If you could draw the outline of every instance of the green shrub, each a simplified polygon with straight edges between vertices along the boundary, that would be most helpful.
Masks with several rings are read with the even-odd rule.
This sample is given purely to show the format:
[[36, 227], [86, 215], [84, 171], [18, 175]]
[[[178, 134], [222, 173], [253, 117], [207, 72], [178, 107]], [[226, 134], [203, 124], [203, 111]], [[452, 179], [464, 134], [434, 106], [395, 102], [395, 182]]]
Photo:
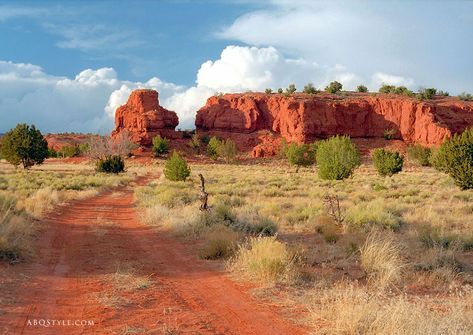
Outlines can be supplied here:
[[362, 93], [367, 92], [368, 92], [368, 88], [367, 87], [363, 85], [359, 85], [358, 87], [357, 85], [357, 91]]
[[164, 169], [164, 174], [167, 179], [173, 181], [185, 181], [190, 175], [190, 169], [186, 161], [175, 151], [174, 151], [171, 156], [166, 162]]
[[303, 93], [311, 94], [315, 94], [319, 92], [318, 91], [314, 86], [312, 83], [308, 83], [308, 84], [304, 86]]
[[397, 86], [392, 85], [388, 85], [384, 84], [380, 87], [379, 92], [379, 93], [383, 93], [387, 94], [391, 93], [395, 93], [396, 87]]
[[413, 97], [414, 95], [414, 93], [410, 90], [408, 89], [404, 86], [399, 86], [394, 89], [394, 93], [400, 95], [404, 95]]
[[469, 93], [463, 92], [462, 93], [458, 95], [458, 97], [460, 100], [467, 101], [473, 101], [473, 95]]
[[10, 163], [16, 166], [21, 165], [26, 169], [36, 164], [42, 164], [48, 155], [48, 143], [41, 133], [34, 125], [30, 126], [25, 124], [18, 124], [15, 128], [6, 133], [2, 139], [1, 146], [0, 145], [1, 156]]
[[433, 98], [437, 93], [437, 90], [434, 88], [424, 88], [420, 90], [419, 89], [418, 98], [422, 100], [429, 100]]
[[230, 139], [226, 139], [226, 140], [219, 141], [219, 146], [218, 144], [217, 150], [218, 156], [223, 158], [227, 164], [228, 163], [233, 162], [235, 159], [238, 151], [236, 145], [234, 141]]
[[417, 144], [408, 147], [407, 152], [409, 159], [417, 161], [420, 165], [425, 166], [430, 166], [430, 158], [431, 152], [430, 148], [422, 146], [422, 145]]
[[81, 153], [81, 151], [78, 145], [72, 145], [68, 146], [64, 146], [57, 151], [58, 158], [59, 157], [66, 158], [71, 157], [75, 157], [80, 155]]
[[267, 94], [271, 94], [272, 93], [272, 89], [268, 88], [266, 89], [265, 90], [266, 95]]
[[189, 148], [190, 147], [196, 151], [198, 153], [200, 153], [201, 141], [201, 140], [198, 134], [193, 134], [188, 144], [189, 144]]
[[354, 169], [361, 164], [361, 158], [358, 150], [354, 144], [348, 136], [339, 136], [337, 135], [326, 140], [319, 142], [317, 148], [316, 159], [318, 166], [318, 174], [321, 179], [340, 180], [350, 177], [353, 173]]
[[100, 172], [109, 173], [118, 173], [123, 172], [125, 167], [125, 163], [122, 157], [118, 155], [113, 155], [103, 159], [99, 159], [96, 164], [96, 171]]
[[384, 139], [389, 140], [393, 139], [394, 135], [396, 134], [396, 130], [392, 128], [390, 129], [385, 129], [383, 133], [383, 135]]
[[376, 169], [380, 175], [385, 176], [391, 176], [401, 171], [402, 171], [403, 164], [404, 158], [399, 152], [395, 152], [387, 151], [382, 148], [379, 148], [374, 150], [372, 158]]
[[58, 152], [52, 148], [48, 148], [48, 151], [47, 158], [57, 158], [58, 156]]
[[294, 84], [290, 84], [286, 89], [286, 93], [288, 94], [292, 94], [296, 92], [297, 89], [296, 88]]
[[448, 173], [454, 180], [456, 185], [463, 189], [473, 189], [473, 128], [469, 128], [460, 135], [459, 134], [455, 134], [452, 139], [445, 141], [440, 148], [437, 158], [441, 161], [440, 165], [442, 166], [444, 172]]
[[447, 173], [446, 166], [446, 146], [440, 146], [439, 148], [435, 148], [431, 149], [431, 154], [429, 160], [430, 165], [434, 167], [436, 170]]
[[290, 165], [296, 166], [297, 172], [301, 166], [309, 166], [315, 163], [315, 151], [309, 144], [303, 144], [291, 143], [283, 149], [286, 157]]
[[438, 96], [442, 96], [447, 97], [450, 95], [449, 92], [441, 90], [440, 89], [437, 93]]
[[280, 94], [282, 94], [283, 93], [283, 89], [281, 88], [280, 88], [276, 91]]
[[330, 83], [325, 89], [326, 92], [335, 94], [341, 91], [343, 87], [341, 83], [337, 81], [334, 81]]
[[159, 134], [152, 139], [152, 151], [155, 156], [158, 157], [168, 153], [169, 151], [169, 140], [165, 138], [162, 138]]
[[207, 147], [207, 152], [210, 157], [215, 160], [219, 157], [219, 148], [221, 144], [221, 142], [217, 137], [213, 136], [209, 141]]

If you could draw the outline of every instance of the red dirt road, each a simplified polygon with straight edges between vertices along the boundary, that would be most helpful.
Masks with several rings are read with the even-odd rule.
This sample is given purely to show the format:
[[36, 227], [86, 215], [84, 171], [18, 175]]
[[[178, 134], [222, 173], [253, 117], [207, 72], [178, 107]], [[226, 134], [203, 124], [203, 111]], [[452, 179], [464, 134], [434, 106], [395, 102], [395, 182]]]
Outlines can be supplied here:
[[[92, 198], [73, 202], [61, 208], [41, 223], [45, 228], [39, 237], [37, 248], [39, 255], [34, 261], [9, 267], [2, 267], [0, 277], [0, 334], [259, 334], [305, 334], [304, 330], [284, 319], [276, 308], [260, 302], [251, 297], [246, 287], [234, 282], [223, 273], [214, 270], [209, 263], [198, 259], [190, 248], [163, 233], [141, 224], [134, 206], [132, 187], [124, 187]], [[139, 183], [143, 184], [147, 180], [141, 179]]]

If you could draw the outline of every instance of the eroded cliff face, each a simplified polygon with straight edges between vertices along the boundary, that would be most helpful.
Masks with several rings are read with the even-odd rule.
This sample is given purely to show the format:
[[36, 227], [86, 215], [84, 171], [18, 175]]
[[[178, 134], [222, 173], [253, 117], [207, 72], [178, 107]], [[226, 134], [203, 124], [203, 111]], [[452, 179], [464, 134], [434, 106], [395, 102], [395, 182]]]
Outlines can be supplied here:
[[[433, 100], [425, 101], [398, 95], [350, 93], [346, 96], [321, 93], [315, 95], [299, 94], [288, 96], [277, 94], [247, 93], [249, 94], [227, 94], [221, 97], [216, 96], [209, 98], [205, 106], [197, 112], [196, 123], [197, 132], [216, 132], [231, 134], [254, 134], [266, 129], [288, 141], [305, 142], [338, 134], [344, 134], [357, 138], [382, 138], [386, 129], [393, 130], [395, 139], [431, 146], [441, 144], [444, 139], [473, 125], [473, 103], [461, 101], [455, 98], [443, 98], [437, 97]], [[264, 150], [259, 153], [253, 152], [255, 156], [265, 155]], [[256, 146], [260, 145], [270, 146], [261, 141]]]
[[120, 132], [127, 131], [132, 141], [142, 146], [151, 146], [152, 138], [159, 134], [164, 137], [171, 138], [176, 138], [178, 135], [175, 129], [179, 122], [176, 113], [168, 110], [159, 105], [158, 92], [150, 89], [139, 89], [133, 91], [130, 95], [126, 104], [118, 108], [115, 113], [115, 127], [112, 133], [112, 137], [116, 137]]

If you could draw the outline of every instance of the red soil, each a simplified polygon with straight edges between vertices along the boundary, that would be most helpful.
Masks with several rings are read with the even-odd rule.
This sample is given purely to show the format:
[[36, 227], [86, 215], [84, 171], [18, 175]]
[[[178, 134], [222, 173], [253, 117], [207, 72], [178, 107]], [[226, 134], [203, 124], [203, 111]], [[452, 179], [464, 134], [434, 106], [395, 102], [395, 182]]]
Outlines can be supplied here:
[[[175, 333], [205, 334], [304, 334], [304, 330], [283, 319], [275, 307], [259, 302], [251, 297], [247, 286], [234, 283], [223, 273], [215, 270], [211, 262], [198, 259], [190, 247], [176, 241], [164, 233], [143, 225], [138, 220], [131, 187], [122, 187], [92, 198], [72, 202], [48, 216], [40, 225], [44, 227], [37, 242], [38, 257], [35, 261], [8, 267], [1, 265], [0, 282], [0, 332], [6, 334], [95, 334], [126, 333], [126, 327], [140, 327], [148, 334], [164, 334], [166, 329], [179, 330]], [[111, 279], [116, 272], [117, 264], [135, 264], [135, 275], [148, 277], [152, 286], [140, 289], [118, 290]], [[28, 325], [35, 319], [74, 320], [93, 320], [94, 326], [57, 326], [45, 327]], [[119, 308], [105, 306], [97, 298], [116, 294], [127, 302]], [[142, 177], [137, 183], [143, 184], [148, 181]]]

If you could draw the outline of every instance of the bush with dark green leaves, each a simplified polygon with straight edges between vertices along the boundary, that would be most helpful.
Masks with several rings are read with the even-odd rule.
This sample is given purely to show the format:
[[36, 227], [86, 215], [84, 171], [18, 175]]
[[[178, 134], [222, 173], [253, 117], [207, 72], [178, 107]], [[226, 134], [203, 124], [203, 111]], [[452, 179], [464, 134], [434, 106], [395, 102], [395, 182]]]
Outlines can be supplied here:
[[368, 92], [368, 88], [367, 87], [363, 85], [359, 85], [358, 87], [357, 85], [357, 91], [360, 92], [365, 93], [363, 92]]
[[437, 93], [437, 90], [434, 88], [424, 88], [420, 90], [419, 89], [418, 97], [419, 99], [424, 100], [429, 100], [433, 98]]
[[159, 134], [152, 139], [152, 151], [156, 158], [157, 157], [167, 154], [169, 151], [169, 141], [167, 138], [163, 138]]
[[290, 84], [286, 89], [286, 94], [291, 95], [289, 94], [294, 94], [292, 93], [296, 92], [296, 88], [294, 84]]
[[21, 165], [26, 169], [36, 164], [42, 164], [48, 156], [48, 143], [41, 133], [34, 125], [18, 124], [15, 128], [6, 133], [2, 139], [0, 149], [2, 157], [10, 163], [16, 166]]
[[386, 94], [395, 93], [396, 89], [396, 86], [392, 85], [383, 84], [379, 89], [379, 93], [384, 93]]
[[343, 87], [341, 83], [337, 81], [334, 81], [330, 83], [325, 89], [326, 92], [335, 94], [341, 91]]
[[219, 148], [221, 144], [221, 141], [215, 136], [213, 136], [209, 141], [207, 145], [207, 153], [211, 158], [215, 160], [218, 159], [219, 155]]
[[81, 153], [81, 151], [78, 145], [68, 145], [61, 147], [57, 152], [57, 156], [59, 157], [66, 158], [79, 156]]
[[310, 94], [314, 94], [318, 93], [318, 91], [314, 86], [312, 83], [308, 83], [308, 84], [304, 86], [303, 93]]
[[473, 94], [468, 93], [464, 92], [462, 92], [462, 93], [458, 95], [458, 97], [460, 100], [467, 101], [473, 101]]
[[272, 89], [268, 88], [266, 89], [265, 90], [266, 95], [267, 94], [271, 94], [272, 93]]
[[403, 95], [413, 97], [415, 95], [414, 92], [408, 89], [404, 86], [399, 86], [394, 89], [394, 93], [399, 95]]
[[300, 167], [305, 166], [309, 166], [315, 163], [315, 150], [314, 146], [305, 143], [301, 144], [293, 143], [289, 143], [291, 144], [286, 145], [284, 149], [284, 153], [290, 165], [296, 166], [296, 173]]
[[97, 160], [96, 167], [96, 171], [100, 172], [109, 173], [113, 173], [117, 174], [124, 171], [125, 169], [125, 163], [122, 157], [118, 155], [111, 155], [113, 156], [105, 157], [107, 158]]
[[173, 181], [185, 181], [190, 175], [190, 169], [186, 161], [185, 161], [175, 150], [167, 161], [166, 161], [164, 169], [164, 174], [167, 179]]
[[450, 175], [454, 180], [456, 185], [463, 189], [473, 189], [473, 128], [469, 128], [461, 134], [455, 134], [452, 138], [445, 141], [435, 153], [434, 160], [434, 165], [442, 171]]
[[355, 168], [361, 164], [360, 154], [355, 145], [348, 136], [340, 136], [338, 135], [325, 140], [318, 142], [316, 157], [318, 168], [318, 174], [321, 179], [340, 180], [350, 177], [353, 173]]
[[431, 149], [418, 144], [410, 146], [407, 149], [407, 154], [409, 158], [409, 159], [413, 160], [417, 162], [422, 166], [428, 166], [432, 165], [430, 163]]
[[279, 93], [277, 94], [282, 94], [283, 93], [283, 89], [282, 88], [278, 88], [277, 92]]
[[381, 176], [391, 176], [401, 171], [403, 167], [404, 157], [398, 152], [392, 151], [388, 151], [382, 148], [378, 148], [374, 150], [372, 157], [374, 165], [376, 169]]

